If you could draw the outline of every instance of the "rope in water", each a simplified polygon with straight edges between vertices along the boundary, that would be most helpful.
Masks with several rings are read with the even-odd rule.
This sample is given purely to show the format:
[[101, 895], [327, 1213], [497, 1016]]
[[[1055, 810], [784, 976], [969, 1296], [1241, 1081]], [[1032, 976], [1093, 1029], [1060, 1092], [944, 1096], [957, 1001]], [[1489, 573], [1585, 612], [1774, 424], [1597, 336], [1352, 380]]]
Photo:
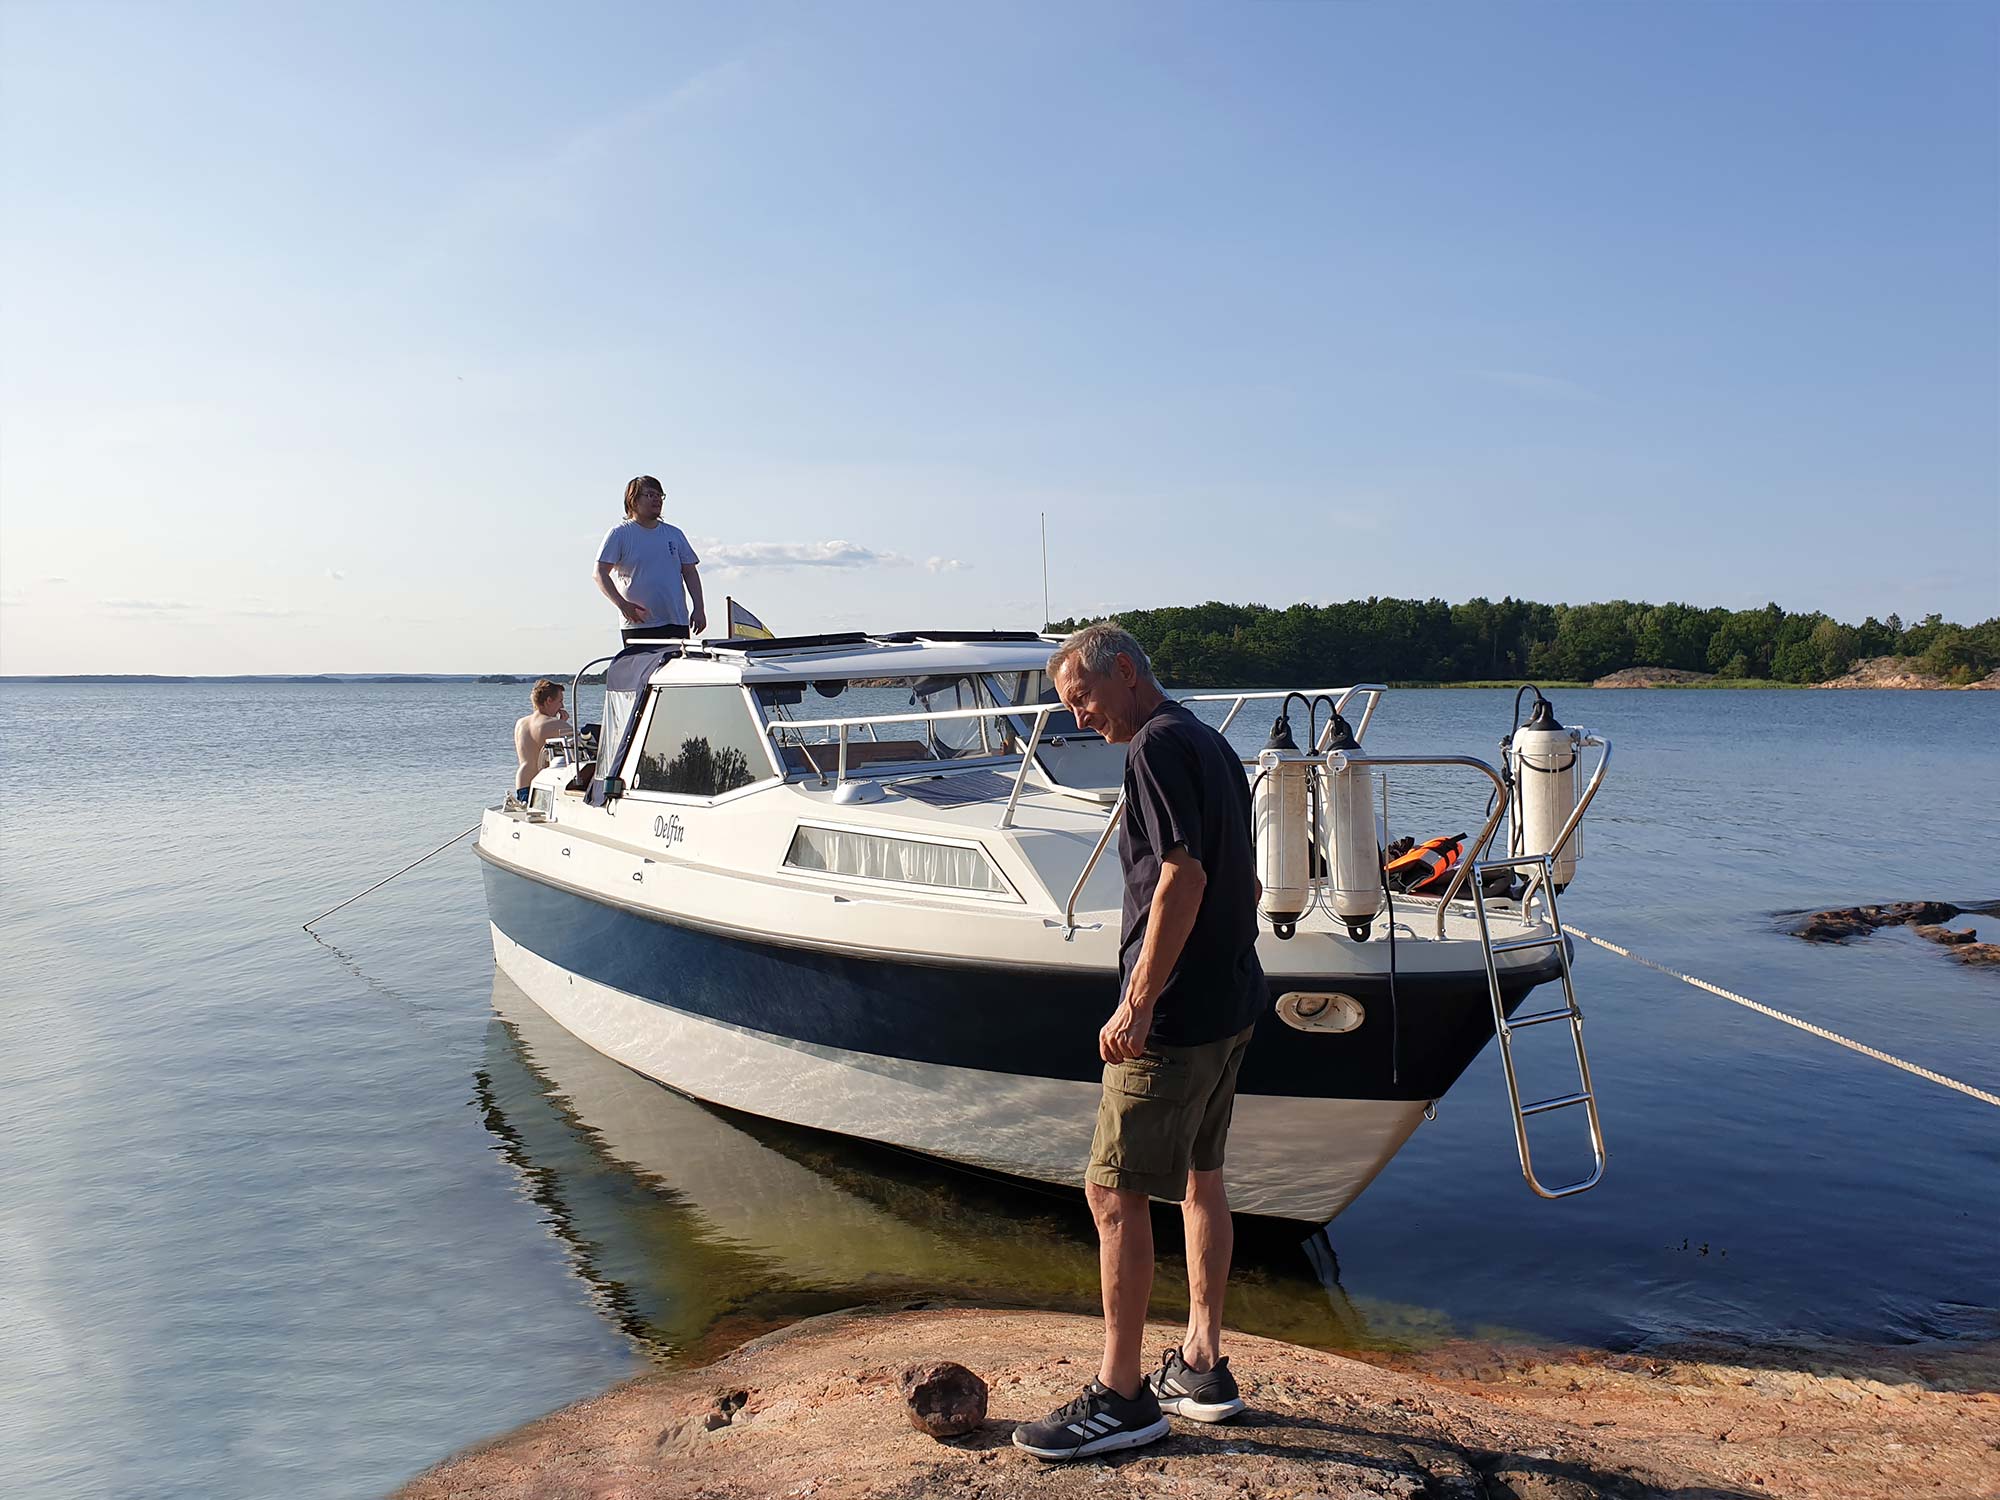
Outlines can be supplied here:
[[344, 901], [302, 924], [302, 929], [310, 932], [315, 924], [407, 872], [471, 834], [478, 831], [482, 824], [476, 823], [404, 867]]
[[1700, 989], [1884, 1063], [1992, 1106], [2000, 1107], [2000, 1096], [1915, 1064], [1639, 955], [1627, 949], [1564, 922], [1563, 930], [1571, 935]]

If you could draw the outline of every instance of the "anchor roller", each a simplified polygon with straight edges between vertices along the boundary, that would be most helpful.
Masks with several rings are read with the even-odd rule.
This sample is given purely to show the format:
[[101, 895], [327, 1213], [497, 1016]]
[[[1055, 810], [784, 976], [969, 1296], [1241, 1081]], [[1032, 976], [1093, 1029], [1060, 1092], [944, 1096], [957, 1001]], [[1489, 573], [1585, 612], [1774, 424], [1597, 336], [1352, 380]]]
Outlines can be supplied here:
[[[1549, 701], [1536, 689], [1536, 701], [1527, 724], [1513, 731], [1505, 747], [1513, 789], [1510, 838], [1511, 852], [1517, 856], [1553, 853], [1557, 839], [1576, 807], [1579, 779], [1578, 772], [1583, 732], [1560, 724]], [[1559, 893], [1575, 876], [1580, 851], [1580, 828], [1551, 863], [1552, 882]]]
[[1345, 718], [1334, 712], [1328, 751], [1318, 771], [1324, 815], [1320, 831], [1322, 857], [1328, 880], [1330, 905], [1336, 917], [1344, 922], [1353, 941], [1366, 941], [1385, 898], [1382, 886], [1381, 855], [1372, 795], [1372, 778], [1365, 767], [1348, 764], [1348, 753], [1362, 750]]

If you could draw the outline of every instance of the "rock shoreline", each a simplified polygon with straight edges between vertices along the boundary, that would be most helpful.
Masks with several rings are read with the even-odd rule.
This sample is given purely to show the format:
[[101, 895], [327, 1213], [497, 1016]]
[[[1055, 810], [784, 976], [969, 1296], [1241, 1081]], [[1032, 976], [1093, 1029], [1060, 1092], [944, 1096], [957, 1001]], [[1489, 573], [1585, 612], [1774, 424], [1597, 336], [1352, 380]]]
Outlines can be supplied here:
[[[1253, 1410], [1213, 1428], [1177, 1420], [1167, 1441], [1101, 1460], [1049, 1466], [1011, 1448], [1011, 1427], [1069, 1398], [1094, 1371], [1099, 1322], [1068, 1314], [926, 1307], [827, 1314], [750, 1342], [706, 1367], [645, 1375], [445, 1461], [397, 1492], [401, 1500], [620, 1500], [786, 1496], [823, 1500], [1109, 1496], [1395, 1496], [1421, 1500], [1580, 1500], [1586, 1497], [1843, 1497], [2000, 1495], [2000, 1342], [1892, 1348], [1714, 1349], [1645, 1356], [1455, 1344], [1389, 1367], [1239, 1334], [1228, 1345]], [[987, 1419], [965, 1436], [941, 1441], [914, 1429], [899, 1383], [905, 1371], [946, 1358], [964, 1363], [991, 1387]], [[1161, 1323], [1148, 1330], [1149, 1350], [1174, 1342], [1180, 1330]]]
[[1908, 926], [1921, 939], [1945, 947], [1952, 957], [1969, 966], [2000, 967], [2000, 944], [1980, 942], [1974, 929], [1952, 930], [1941, 924], [1960, 915], [2000, 915], [2000, 901], [1979, 902], [1963, 906], [1928, 900], [1823, 910], [1806, 914], [1792, 927], [1792, 934], [1809, 942], [1838, 944], [1888, 926]]
[[1921, 670], [1918, 658], [1886, 656], [1859, 660], [1843, 676], [1812, 684], [1793, 684], [1764, 680], [1720, 679], [1714, 674], [1680, 669], [1645, 666], [1629, 667], [1595, 679], [1589, 686], [1599, 689], [1686, 688], [1716, 685], [1724, 687], [1804, 687], [1845, 690], [1850, 689], [1959, 691], [2000, 690], [2000, 670], [1995, 670], [1982, 679], [1963, 684], [1951, 683]]

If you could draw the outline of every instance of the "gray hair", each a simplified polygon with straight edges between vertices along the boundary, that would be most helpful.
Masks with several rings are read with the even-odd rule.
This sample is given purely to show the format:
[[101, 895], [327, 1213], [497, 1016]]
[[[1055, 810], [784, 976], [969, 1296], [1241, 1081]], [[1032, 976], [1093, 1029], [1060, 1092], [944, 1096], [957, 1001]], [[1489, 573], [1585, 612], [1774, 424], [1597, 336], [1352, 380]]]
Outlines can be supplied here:
[[1068, 636], [1049, 657], [1046, 670], [1052, 680], [1059, 665], [1073, 657], [1079, 666], [1092, 675], [1103, 676], [1113, 673], [1116, 655], [1124, 654], [1132, 661], [1142, 681], [1155, 682], [1149, 657], [1135, 638], [1115, 622], [1105, 621], [1084, 627]]

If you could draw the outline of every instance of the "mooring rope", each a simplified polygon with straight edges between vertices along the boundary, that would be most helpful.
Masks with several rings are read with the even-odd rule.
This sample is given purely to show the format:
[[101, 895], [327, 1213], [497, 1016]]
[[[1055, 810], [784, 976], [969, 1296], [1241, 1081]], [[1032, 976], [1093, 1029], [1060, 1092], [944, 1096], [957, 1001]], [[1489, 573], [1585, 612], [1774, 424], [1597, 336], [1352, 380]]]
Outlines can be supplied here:
[[1992, 1106], [2000, 1107], [2000, 1096], [1923, 1067], [1644, 957], [1618, 945], [1588, 933], [1565, 922], [1562, 929], [1571, 935], [1700, 989], [1884, 1063]]
[[303, 930], [310, 932], [315, 924], [421, 864], [476, 831], [483, 825], [476, 823], [402, 868], [335, 906], [302, 924]]

